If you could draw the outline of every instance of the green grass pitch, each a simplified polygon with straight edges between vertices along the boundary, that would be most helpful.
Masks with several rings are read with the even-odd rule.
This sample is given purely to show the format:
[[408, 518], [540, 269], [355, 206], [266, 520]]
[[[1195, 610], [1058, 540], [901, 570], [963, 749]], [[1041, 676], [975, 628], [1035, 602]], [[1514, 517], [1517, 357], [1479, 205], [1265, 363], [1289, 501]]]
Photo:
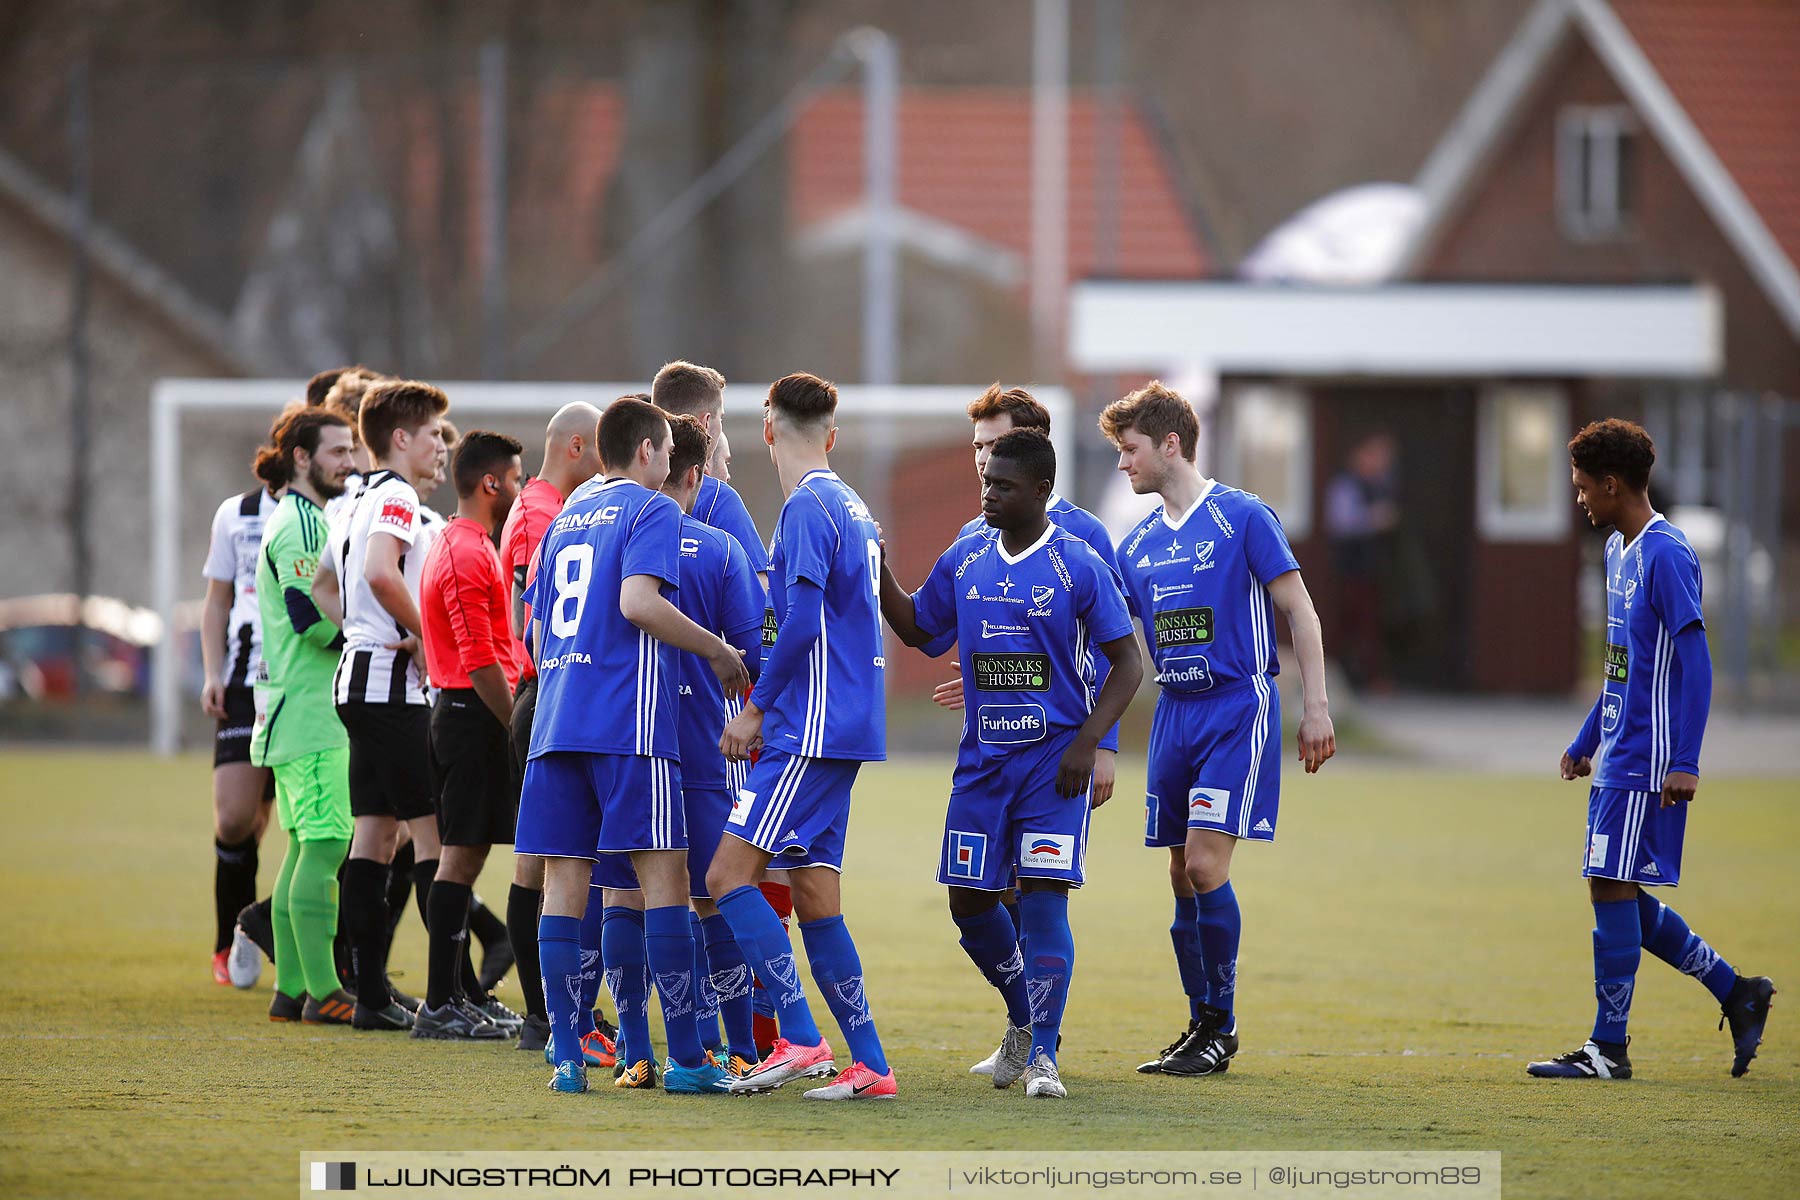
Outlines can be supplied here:
[[[266, 1023], [267, 986], [245, 994], [209, 982], [211, 862], [207, 763], [101, 751], [50, 753], [9, 749], [0, 765], [6, 836], [0, 840], [0, 1196], [289, 1194], [301, 1149], [913, 1148], [1500, 1149], [1508, 1196], [1774, 1195], [1800, 1178], [1800, 1015], [1779, 1000], [1763, 1052], [1746, 1078], [1733, 1081], [1716, 1006], [1696, 983], [1646, 956], [1633, 1017], [1635, 1080], [1614, 1085], [1528, 1081], [1524, 1062], [1577, 1045], [1592, 1018], [1589, 906], [1577, 876], [1586, 790], [1552, 777], [1465, 777], [1337, 762], [1315, 779], [1288, 771], [1279, 845], [1243, 847], [1234, 877], [1246, 913], [1238, 1008], [1244, 1048], [1228, 1076], [1200, 1081], [1136, 1076], [1133, 1065], [1169, 1039], [1185, 1017], [1168, 943], [1166, 859], [1141, 847], [1141, 775], [1122, 769], [1118, 798], [1095, 817], [1087, 887], [1073, 903], [1078, 955], [1062, 1059], [1068, 1103], [1030, 1103], [965, 1072], [992, 1048], [1004, 1024], [994, 996], [961, 954], [934, 875], [948, 762], [912, 761], [867, 768], [856, 793], [845, 901], [875, 1012], [902, 1089], [897, 1104], [820, 1106], [788, 1093], [751, 1100], [677, 1098], [600, 1088], [586, 1097], [550, 1096], [541, 1057], [507, 1049]], [[1792, 883], [1800, 820], [1792, 781], [1723, 781], [1703, 788], [1694, 808], [1678, 909], [1734, 963], [1800, 989], [1800, 897]], [[415, 991], [423, 988], [423, 937], [409, 916], [393, 963]], [[481, 889], [502, 906], [511, 864], [496, 854]], [[274, 830], [261, 855], [266, 888], [282, 853]]]

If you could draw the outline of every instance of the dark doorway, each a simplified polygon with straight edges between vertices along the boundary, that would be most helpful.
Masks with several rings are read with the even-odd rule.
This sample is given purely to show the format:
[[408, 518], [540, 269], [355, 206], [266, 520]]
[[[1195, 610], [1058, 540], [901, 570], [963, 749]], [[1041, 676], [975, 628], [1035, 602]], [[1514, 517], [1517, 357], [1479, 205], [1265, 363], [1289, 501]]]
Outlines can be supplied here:
[[[1387, 681], [1403, 689], [1460, 690], [1469, 686], [1470, 666], [1467, 638], [1473, 560], [1476, 429], [1474, 389], [1455, 385], [1330, 385], [1314, 387], [1320, 492], [1318, 534], [1324, 534], [1331, 484], [1349, 468], [1351, 456], [1371, 437], [1384, 434], [1392, 439], [1393, 461], [1391, 479], [1399, 521], [1375, 558], [1373, 594]], [[1352, 593], [1368, 605], [1369, 589], [1347, 591], [1339, 584], [1337, 603], [1348, 603]], [[1340, 613], [1334, 627], [1345, 630], [1344, 617], [1363, 620], [1366, 637], [1368, 612]]]

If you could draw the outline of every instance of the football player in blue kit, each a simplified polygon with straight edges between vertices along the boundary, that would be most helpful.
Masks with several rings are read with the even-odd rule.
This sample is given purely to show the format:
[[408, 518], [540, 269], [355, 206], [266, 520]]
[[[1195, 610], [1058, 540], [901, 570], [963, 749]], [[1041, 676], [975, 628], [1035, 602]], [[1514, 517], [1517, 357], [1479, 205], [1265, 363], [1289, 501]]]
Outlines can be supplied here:
[[[964, 533], [944, 552], [917, 593], [909, 595], [883, 562], [882, 612], [908, 646], [929, 647], [951, 635], [958, 644], [967, 708], [948, 807], [937, 878], [945, 886], [964, 950], [1005, 1000], [1008, 1024], [991, 1077], [997, 1089], [1024, 1077], [1027, 1098], [1065, 1098], [1055, 1053], [1075, 955], [1068, 917], [1068, 890], [1083, 883], [1090, 808], [1104, 802], [1091, 791], [1101, 740], [1124, 712], [1142, 679], [1142, 661], [1115, 573], [1081, 538], [1058, 527], [1046, 510], [1055, 480], [1055, 453], [1047, 436], [1035, 430], [1014, 430], [995, 440], [984, 464], [983, 514], [987, 529]], [[999, 902], [1017, 876], [1022, 930]], [[1113, 669], [1097, 690], [1091, 645], [1097, 645]]]
[[628, 854], [644, 895], [648, 968], [656, 983], [670, 1047], [663, 1088], [671, 1092], [719, 1094], [725, 1071], [701, 1047], [694, 1018], [695, 952], [688, 917], [687, 843], [681, 793], [676, 724], [679, 650], [702, 656], [726, 690], [749, 684], [742, 654], [724, 639], [694, 623], [670, 601], [680, 584], [681, 509], [659, 490], [669, 474], [671, 435], [666, 415], [647, 402], [627, 397], [608, 406], [597, 429], [604, 479], [579, 490], [548, 529], [539, 548], [539, 568], [524, 597], [533, 614], [531, 644], [537, 657], [540, 687], [520, 807], [516, 849], [545, 858], [546, 884], [538, 941], [557, 1067], [550, 1087], [567, 1093], [587, 1090], [577, 1014], [583, 996], [580, 933], [597, 857]]
[[1596, 922], [1593, 937], [1597, 1015], [1590, 1039], [1573, 1052], [1528, 1066], [1528, 1074], [1540, 1078], [1623, 1079], [1631, 1077], [1626, 1031], [1642, 949], [1699, 980], [1720, 1004], [1734, 1044], [1733, 1077], [1742, 1076], [1755, 1056], [1776, 989], [1767, 977], [1741, 976], [1675, 912], [1643, 889], [1678, 884], [1687, 811], [1698, 787], [1700, 751], [1710, 703], [1712, 673], [1703, 617], [1700, 565], [1684, 534], [1653, 509], [1647, 492], [1655, 447], [1641, 426], [1615, 419], [1589, 424], [1569, 444], [1576, 498], [1594, 526], [1613, 528], [1605, 547], [1607, 610], [1603, 689], [1580, 732], [1561, 757], [1560, 774], [1567, 781], [1591, 774], [1585, 865]]
[[1304, 707], [1298, 730], [1298, 756], [1311, 774], [1336, 752], [1328, 706], [1320, 624], [1277, 516], [1259, 497], [1205, 478], [1195, 463], [1199, 424], [1191, 406], [1174, 391], [1155, 381], [1103, 409], [1100, 429], [1119, 450], [1118, 465], [1137, 494], [1158, 493], [1163, 503], [1120, 542], [1118, 561], [1129, 603], [1144, 629], [1160, 687], [1149, 742], [1145, 845], [1168, 848], [1176, 914], [1170, 931], [1190, 1017], [1186, 1031], [1138, 1071], [1189, 1076], [1223, 1072], [1238, 1049], [1234, 1004], [1241, 919], [1228, 874], [1237, 842], [1274, 840], [1279, 794], [1281, 716], [1273, 678], [1279, 669], [1273, 619], [1279, 609], [1288, 621], [1301, 675]]
[[832, 1048], [815, 1025], [782, 923], [757, 885], [766, 867], [786, 871], [813, 975], [849, 1045], [853, 1063], [806, 1098], [836, 1101], [892, 1099], [897, 1091], [868, 1005], [861, 962], [841, 914], [840, 876], [853, 782], [863, 762], [885, 759], [885, 663], [879, 601], [879, 543], [876, 525], [858, 495], [830, 469], [828, 456], [836, 441], [836, 388], [803, 372], [776, 381], [766, 399], [764, 433], [786, 496], [772, 543], [769, 585], [779, 629], [750, 700], [726, 726], [720, 746], [729, 759], [743, 761], [759, 743], [762, 751], [736, 798], [708, 876], [708, 890], [777, 1006], [781, 1035], [756, 1069], [730, 1083], [733, 1092], [768, 1091], [797, 1078], [828, 1075], [835, 1066]]

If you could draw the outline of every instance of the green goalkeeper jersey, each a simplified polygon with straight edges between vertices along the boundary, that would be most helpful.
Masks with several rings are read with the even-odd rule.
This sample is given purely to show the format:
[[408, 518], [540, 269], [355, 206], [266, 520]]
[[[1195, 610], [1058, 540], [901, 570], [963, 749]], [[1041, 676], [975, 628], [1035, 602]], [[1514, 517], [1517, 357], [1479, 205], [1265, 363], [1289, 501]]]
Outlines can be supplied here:
[[251, 742], [252, 762], [273, 767], [313, 753], [347, 746], [348, 738], [334, 708], [332, 682], [342, 640], [341, 631], [319, 612], [311, 597], [311, 584], [329, 533], [322, 508], [291, 490], [284, 496], [265, 525], [257, 573], [257, 591], [263, 638], [262, 662], [255, 685], [256, 719]]

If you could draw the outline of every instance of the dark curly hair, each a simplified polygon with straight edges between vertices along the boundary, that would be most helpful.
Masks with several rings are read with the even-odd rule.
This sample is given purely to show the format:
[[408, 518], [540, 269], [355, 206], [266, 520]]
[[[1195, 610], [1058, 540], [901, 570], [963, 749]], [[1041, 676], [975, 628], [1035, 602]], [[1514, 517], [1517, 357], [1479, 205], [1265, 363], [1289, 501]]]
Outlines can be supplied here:
[[1640, 425], [1620, 419], [1614, 418], [1590, 423], [1576, 434], [1568, 444], [1572, 465], [1596, 480], [1608, 475], [1615, 476], [1635, 491], [1645, 491], [1656, 456], [1653, 440]]

